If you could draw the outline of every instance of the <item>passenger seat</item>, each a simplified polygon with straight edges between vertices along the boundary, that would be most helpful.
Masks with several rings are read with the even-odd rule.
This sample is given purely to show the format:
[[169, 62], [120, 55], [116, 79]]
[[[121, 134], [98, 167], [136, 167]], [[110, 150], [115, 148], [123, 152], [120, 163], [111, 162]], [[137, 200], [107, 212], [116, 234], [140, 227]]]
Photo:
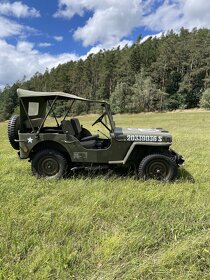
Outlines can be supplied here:
[[88, 149], [94, 148], [96, 144], [96, 139], [100, 136], [96, 135], [93, 135], [85, 137], [81, 137], [82, 128], [80, 124], [78, 119], [74, 118], [69, 121], [70, 120], [66, 120], [62, 121], [61, 126], [64, 132], [77, 138], [80, 142], [82, 146]]

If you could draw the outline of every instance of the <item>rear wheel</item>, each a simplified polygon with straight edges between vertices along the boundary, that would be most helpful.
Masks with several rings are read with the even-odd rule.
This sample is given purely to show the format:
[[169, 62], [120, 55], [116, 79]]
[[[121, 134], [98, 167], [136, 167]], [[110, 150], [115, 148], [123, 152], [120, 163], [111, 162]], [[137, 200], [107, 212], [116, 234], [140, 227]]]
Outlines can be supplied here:
[[138, 173], [139, 178], [152, 179], [156, 179], [162, 181], [171, 181], [175, 179], [177, 175], [177, 167], [176, 163], [172, 158], [162, 154], [153, 154], [146, 156], [140, 163]]
[[63, 177], [66, 176], [68, 166], [67, 161], [63, 154], [57, 151], [58, 150], [49, 149], [45, 149], [47, 150], [42, 150], [36, 153], [34, 157], [32, 159], [32, 173], [38, 177], [45, 177], [54, 179], [58, 179]]

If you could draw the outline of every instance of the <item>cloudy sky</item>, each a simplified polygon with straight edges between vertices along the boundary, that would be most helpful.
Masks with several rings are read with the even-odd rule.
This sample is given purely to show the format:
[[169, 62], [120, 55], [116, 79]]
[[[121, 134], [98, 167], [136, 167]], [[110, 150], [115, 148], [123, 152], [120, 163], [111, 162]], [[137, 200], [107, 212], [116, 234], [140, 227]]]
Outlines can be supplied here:
[[48, 67], [49, 69], [61, 63], [86, 57], [89, 53], [95, 53], [101, 49], [107, 49], [127, 44], [131, 45], [136, 39], [139, 34], [146, 36], [160, 33], [172, 29], [178, 31], [180, 27], [193, 28], [210, 27], [209, 13], [210, 9], [210, 1], [204, 0], [26, 0], [20, 1], [0, 0], [0, 87], [14, 82], [19, 79], [32, 76], [36, 71], [43, 72]]

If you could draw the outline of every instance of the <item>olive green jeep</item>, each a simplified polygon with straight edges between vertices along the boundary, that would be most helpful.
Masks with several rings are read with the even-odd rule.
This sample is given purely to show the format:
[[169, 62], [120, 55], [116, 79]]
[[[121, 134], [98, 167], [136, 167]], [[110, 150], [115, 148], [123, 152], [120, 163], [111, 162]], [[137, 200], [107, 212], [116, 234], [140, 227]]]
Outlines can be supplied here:
[[[8, 135], [10, 143], [14, 149], [18, 150], [19, 159], [27, 159], [31, 162], [33, 174], [39, 177], [58, 178], [64, 177], [78, 170], [96, 170], [111, 169], [118, 166], [134, 167], [138, 172], [138, 178], [155, 179], [166, 181], [170, 181], [175, 179], [177, 175], [177, 167], [184, 162], [183, 158], [177, 153], [170, 148], [172, 141], [172, 137], [169, 132], [161, 128], [153, 128], [149, 129], [137, 128], [120, 128], [115, 126], [109, 104], [104, 101], [98, 101], [90, 100], [66, 93], [60, 92], [35, 92], [21, 89], [17, 89], [17, 93], [19, 98], [20, 108], [20, 115], [12, 116], [8, 124]], [[98, 134], [92, 135], [90, 131], [82, 126], [77, 118], [69, 117], [74, 103], [78, 101], [101, 105], [102, 111], [102, 115], [91, 125], [93, 126], [98, 123], [102, 124], [108, 132], [108, 137], [105, 133], [101, 132], [102, 138]], [[55, 113], [56, 104], [60, 102], [66, 103], [68, 106], [61, 119]], [[46, 125], [48, 116], [54, 116], [56, 125], [51, 127]]]

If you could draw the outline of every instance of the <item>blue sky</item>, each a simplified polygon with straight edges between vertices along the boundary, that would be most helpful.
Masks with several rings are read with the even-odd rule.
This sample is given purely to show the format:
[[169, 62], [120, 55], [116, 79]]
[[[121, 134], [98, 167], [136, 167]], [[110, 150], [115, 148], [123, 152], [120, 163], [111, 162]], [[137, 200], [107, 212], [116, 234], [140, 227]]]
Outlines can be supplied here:
[[210, 7], [210, 1], [202, 0], [86, 0], [27, 0], [23, 1], [0, 0], [0, 87], [11, 84], [25, 76], [28, 78], [37, 72], [44, 72], [46, 68], [51, 68], [70, 60], [84, 59], [90, 53], [96, 53], [101, 49], [110, 49], [119, 45], [122, 47], [126, 44], [131, 45], [140, 33], [144, 39], [151, 35], [155, 35], [159, 36], [162, 32], [172, 29], [178, 32], [181, 26], [191, 29], [195, 27], [199, 28], [204, 27], [210, 27], [209, 15]]
[[[89, 48], [84, 48], [80, 42], [73, 39], [72, 35], [74, 30], [79, 26], [84, 25], [88, 18], [92, 14], [90, 12], [86, 13], [83, 17], [76, 15], [72, 18], [68, 19], [69, 18], [55, 17], [53, 16], [56, 12], [58, 8], [58, 1], [54, 0], [45, 0], [43, 1], [31, 0], [21, 2], [29, 6], [36, 8], [37, 11], [39, 11], [41, 16], [36, 18], [29, 18], [21, 19], [21, 23], [31, 26], [37, 30], [37, 33], [31, 34], [30, 40], [37, 43], [37, 49], [43, 51], [44, 46], [40, 48], [38, 45], [41, 43], [47, 43], [51, 45], [45, 47], [45, 51], [55, 55], [66, 52], [75, 53], [79, 55], [85, 55]], [[54, 38], [57, 37], [57, 40]]]

